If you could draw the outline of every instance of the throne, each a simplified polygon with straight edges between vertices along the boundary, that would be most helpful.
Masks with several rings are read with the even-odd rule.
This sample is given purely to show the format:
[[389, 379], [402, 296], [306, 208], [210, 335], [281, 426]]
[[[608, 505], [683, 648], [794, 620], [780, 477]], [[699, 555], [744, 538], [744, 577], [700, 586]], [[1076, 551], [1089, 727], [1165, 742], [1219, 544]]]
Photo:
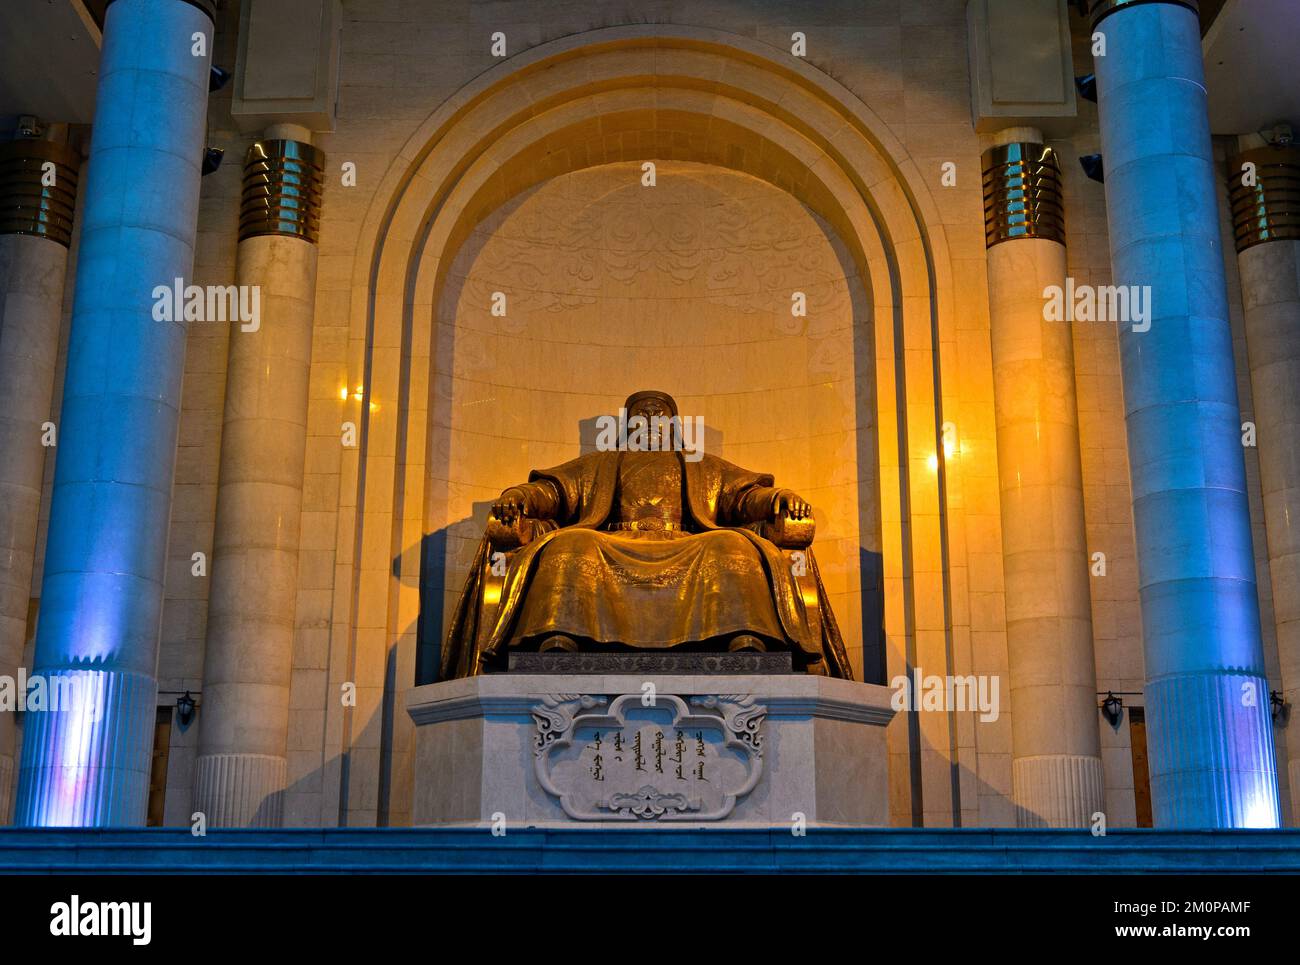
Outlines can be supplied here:
[[[484, 534], [489, 552], [478, 559], [478, 611], [481, 615], [475, 634], [475, 653], [481, 653], [498, 615], [506, 577], [513, 554], [537, 538], [560, 527], [552, 520], [519, 516], [508, 524], [490, 513]], [[814, 518], [793, 519], [784, 513], [771, 520], [743, 526], [772, 543], [783, 557], [805, 607], [811, 631], [820, 639], [823, 632], [823, 617], [816, 575], [807, 555], [815, 535]]]

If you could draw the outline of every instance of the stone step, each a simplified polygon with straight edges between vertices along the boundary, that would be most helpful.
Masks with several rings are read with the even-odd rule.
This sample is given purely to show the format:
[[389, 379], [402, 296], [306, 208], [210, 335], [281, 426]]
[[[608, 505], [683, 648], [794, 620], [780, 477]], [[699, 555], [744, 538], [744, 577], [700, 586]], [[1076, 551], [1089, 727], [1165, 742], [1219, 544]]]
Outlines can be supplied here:
[[811, 829], [800, 838], [783, 829], [764, 830], [520, 829], [495, 838], [488, 828], [212, 830], [198, 838], [185, 829], [30, 829], [0, 828], [0, 873], [244, 873], [260, 871], [282, 873], [579, 872], [617, 871], [642, 873], [718, 872], [1057, 873], [1207, 873], [1300, 872], [1300, 829], [1211, 831], [1114, 830], [1096, 839], [1086, 830], [1023, 829]]

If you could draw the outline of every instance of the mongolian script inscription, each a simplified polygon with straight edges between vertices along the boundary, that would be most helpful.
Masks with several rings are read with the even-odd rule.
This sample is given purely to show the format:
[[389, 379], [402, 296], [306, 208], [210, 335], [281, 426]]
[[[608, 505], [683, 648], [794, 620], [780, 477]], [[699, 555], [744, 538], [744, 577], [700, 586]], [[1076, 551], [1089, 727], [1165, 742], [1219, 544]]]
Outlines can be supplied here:
[[688, 702], [674, 695], [659, 695], [647, 706], [637, 694], [617, 696], [605, 710], [605, 698], [582, 695], [557, 695], [536, 706], [535, 764], [539, 783], [573, 819], [606, 821], [669, 820], [721, 821], [731, 813], [737, 800], [752, 790], [762, 773], [762, 721], [767, 710], [747, 695], [695, 696]]

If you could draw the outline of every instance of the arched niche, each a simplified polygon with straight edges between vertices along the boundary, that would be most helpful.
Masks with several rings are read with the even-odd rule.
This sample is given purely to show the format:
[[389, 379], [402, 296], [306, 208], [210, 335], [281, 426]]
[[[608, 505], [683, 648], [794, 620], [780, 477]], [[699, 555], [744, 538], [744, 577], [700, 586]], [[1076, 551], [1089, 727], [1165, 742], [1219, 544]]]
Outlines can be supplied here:
[[[947, 552], [940, 445], [939, 334], [952, 310], [951, 272], [944, 233], [920, 174], [885, 125], [847, 89], [796, 58], [773, 59], [774, 51], [750, 40], [703, 28], [648, 24], [591, 31], [535, 47], [484, 73], [446, 102], [414, 133], [386, 175], [360, 233], [353, 287], [350, 385], [364, 385], [365, 404], [351, 408], [360, 429], [360, 446], [346, 454], [340, 503], [355, 528], [340, 528], [339, 558], [351, 561], [347, 627], [350, 664], [383, 662], [390, 689], [403, 690], [414, 680], [423, 542], [430, 525], [430, 463], [438, 460], [437, 405], [437, 315], [446, 310], [448, 286], [460, 283], [453, 268], [478, 227], [550, 181], [605, 166], [653, 161], [715, 168], [758, 180], [790, 196], [821, 226], [864, 302], [852, 310], [851, 349], [862, 362], [856, 404], [870, 407], [871, 445], [855, 444], [855, 459], [874, 458], [873, 472], [856, 474], [878, 490], [878, 514], [858, 512], [858, 539], [877, 526], [890, 676], [928, 651], [939, 665], [950, 645], [950, 600], [944, 573]], [[383, 710], [393, 742], [391, 785], [399, 795], [409, 779], [405, 720], [388, 700]], [[577, 413], [569, 410], [557, 418], [572, 428]], [[935, 733], [929, 743], [947, 744], [947, 736]]]

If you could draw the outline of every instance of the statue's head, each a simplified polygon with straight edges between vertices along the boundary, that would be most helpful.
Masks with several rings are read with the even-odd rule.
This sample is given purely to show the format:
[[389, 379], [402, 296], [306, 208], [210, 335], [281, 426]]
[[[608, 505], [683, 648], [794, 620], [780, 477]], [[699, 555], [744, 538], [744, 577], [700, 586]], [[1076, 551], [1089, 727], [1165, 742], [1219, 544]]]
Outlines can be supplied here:
[[645, 390], [636, 392], [629, 396], [624, 404], [628, 416], [639, 415], [650, 419], [656, 416], [673, 417], [679, 415], [676, 403], [672, 396], [665, 392], [654, 390]]
[[676, 402], [669, 394], [655, 389], [636, 392], [629, 396], [624, 405], [629, 426], [636, 425], [633, 421], [639, 417], [645, 419], [649, 436], [648, 441], [652, 449], [661, 450], [673, 448], [674, 438], [672, 426], [676, 424], [678, 413]]

